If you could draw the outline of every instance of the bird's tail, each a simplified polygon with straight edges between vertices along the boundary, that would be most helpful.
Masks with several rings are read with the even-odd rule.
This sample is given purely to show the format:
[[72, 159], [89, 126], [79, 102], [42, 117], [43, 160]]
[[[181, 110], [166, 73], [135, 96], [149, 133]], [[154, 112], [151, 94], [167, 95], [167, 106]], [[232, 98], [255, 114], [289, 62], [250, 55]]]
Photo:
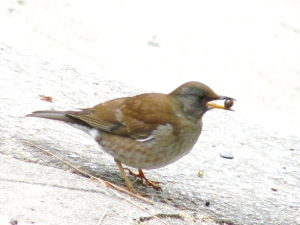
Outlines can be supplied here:
[[72, 124], [76, 124], [88, 126], [84, 121], [80, 120], [70, 116], [71, 115], [66, 115], [69, 113], [66, 111], [52, 111], [48, 110], [50, 111], [36, 111], [31, 114], [25, 115], [28, 117], [33, 117], [49, 119], [54, 120], [60, 121]]

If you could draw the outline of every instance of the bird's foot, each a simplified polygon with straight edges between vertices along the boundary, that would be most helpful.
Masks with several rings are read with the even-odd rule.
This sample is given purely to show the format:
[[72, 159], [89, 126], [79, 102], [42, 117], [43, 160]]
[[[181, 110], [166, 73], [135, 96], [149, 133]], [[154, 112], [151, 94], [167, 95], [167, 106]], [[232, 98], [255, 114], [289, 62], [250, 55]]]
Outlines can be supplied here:
[[139, 173], [135, 173], [130, 170], [131, 169], [125, 168], [124, 169], [129, 171], [129, 174], [141, 179], [144, 186], [149, 185], [153, 187], [155, 189], [159, 191], [162, 191], [161, 187], [158, 184], [162, 183], [157, 181], [153, 181], [151, 180], [146, 178], [144, 173], [141, 169], [137, 170], [139, 171]]

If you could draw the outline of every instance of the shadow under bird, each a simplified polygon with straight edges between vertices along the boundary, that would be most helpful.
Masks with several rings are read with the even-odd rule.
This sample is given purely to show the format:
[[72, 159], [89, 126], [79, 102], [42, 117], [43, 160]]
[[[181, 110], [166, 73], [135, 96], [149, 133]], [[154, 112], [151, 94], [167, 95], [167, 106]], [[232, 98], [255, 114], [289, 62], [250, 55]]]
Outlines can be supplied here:
[[178, 160], [190, 152], [200, 136], [202, 128], [202, 118], [205, 113], [211, 109], [215, 108], [231, 110], [230, 108], [210, 102], [214, 100], [225, 100], [233, 103], [234, 98], [218, 95], [209, 87], [202, 83], [193, 81], [184, 84], [177, 88], [169, 94], [155, 93], [147, 93], [134, 96], [114, 99], [97, 105], [93, 108], [89, 108], [78, 111], [37, 111], [26, 116], [32, 117], [36, 117], [62, 121], [82, 130], [90, 135], [102, 148], [102, 149], [113, 157], [125, 181], [128, 190], [134, 192], [132, 186], [127, 177], [122, 164], [138, 169], [139, 173], [136, 174], [129, 170], [130, 174], [145, 180], [146, 183], [159, 190], [159, 182], [147, 179], [143, 173], [143, 169], [156, 169], [170, 164]]

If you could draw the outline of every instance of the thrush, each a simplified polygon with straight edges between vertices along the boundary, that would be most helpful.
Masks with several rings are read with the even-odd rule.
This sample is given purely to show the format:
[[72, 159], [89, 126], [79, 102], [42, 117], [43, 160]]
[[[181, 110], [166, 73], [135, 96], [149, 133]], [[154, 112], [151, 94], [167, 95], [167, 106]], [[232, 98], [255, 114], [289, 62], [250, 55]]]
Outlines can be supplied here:
[[229, 97], [218, 95], [209, 87], [202, 83], [193, 81], [184, 84], [177, 88], [169, 94], [155, 93], [147, 93], [134, 96], [114, 99], [97, 105], [92, 108], [88, 108], [77, 111], [36, 111], [28, 115], [30, 117], [36, 117], [62, 121], [82, 130], [90, 135], [102, 148], [102, 149], [113, 157], [125, 181], [128, 190], [133, 191], [132, 185], [129, 181], [123, 168], [122, 164], [138, 169], [139, 173], [136, 174], [129, 170], [130, 174], [140, 178], [156, 189], [160, 189], [159, 182], [147, 179], [143, 173], [143, 169], [155, 169], [163, 167], [172, 163], [178, 160], [190, 152], [200, 136], [202, 128], [202, 118], [205, 113], [213, 108], [217, 108], [227, 110], [232, 110], [227, 105], [226, 107], [210, 102], [214, 100], [221, 100], [232, 101], [235, 99]]

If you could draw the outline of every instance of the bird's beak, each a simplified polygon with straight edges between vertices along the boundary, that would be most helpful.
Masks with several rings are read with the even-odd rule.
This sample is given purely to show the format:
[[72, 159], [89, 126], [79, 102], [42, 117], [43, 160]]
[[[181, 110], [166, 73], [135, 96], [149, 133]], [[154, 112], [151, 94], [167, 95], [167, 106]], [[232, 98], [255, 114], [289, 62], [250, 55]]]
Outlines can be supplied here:
[[[208, 109], [218, 108], [221, 109], [233, 111], [235, 111], [229, 108], [231, 107], [227, 108], [225, 106], [219, 105], [215, 103], [209, 102], [207, 102], [206, 105]], [[217, 100], [230, 100], [234, 101], [236, 100], [230, 97], [224, 96], [220, 96], [219, 94], [219, 96], [212, 100], [210, 101]]]

